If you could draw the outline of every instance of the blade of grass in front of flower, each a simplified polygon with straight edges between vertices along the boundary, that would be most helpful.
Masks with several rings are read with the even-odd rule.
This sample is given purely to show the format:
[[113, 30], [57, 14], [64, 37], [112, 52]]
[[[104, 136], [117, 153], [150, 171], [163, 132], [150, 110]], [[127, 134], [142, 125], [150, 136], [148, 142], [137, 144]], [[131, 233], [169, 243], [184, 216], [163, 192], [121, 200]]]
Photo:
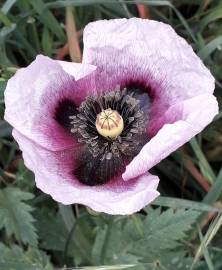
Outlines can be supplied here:
[[213, 183], [214, 182], [216, 178], [215, 174], [212, 169], [206, 158], [201, 149], [196, 139], [197, 138], [193, 138], [190, 142], [190, 144], [199, 162], [200, 168], [202, 172], [209, 181], [211, 183]]
[[[203, 247], [203, 255], [204, 257], [209, 270], [215, 270], [214, 266], [210, 257], [210, 255], [207, 247]], [[199, 228], [199, 237], [201, 242], [202, 242], [204, 237], [203, 236], [201, 231]]]
[[81, 52], [77, 35], [76, 27], [75, 23], [75, 19], [73, 13], [73, 8], [68, 6], [67, 8], [66, 6], [66, 30], [68, 42], [69, 52], [71, 58], [73, 62], [77, 62], [80, 63], [81, 61]]
[[196, 253], [191, 269], [194, 269], [194, 267], [196, 263], [199, 259], [203, 253], [203, 250], [207, 247], [218, 231], [222, 225], [222, 213], [221, 213], [217, 215], [217, 216], [213, 222], [210, 226], [201, 243]]
[[206, 203], [192, 201], [190, 200], [167, 197], [159, 196], [161, 197], [156, 198], [154, 202], [151, 203], [154, 205], [168, 207], [176, 209], [177, 208], [181, 208], [190, 209], [198, 211], [202, 211], [211, 212], [209, 211], [216, 212], [220, 212], [221, 210], [215, 207], [213, 207], [209, 205]]

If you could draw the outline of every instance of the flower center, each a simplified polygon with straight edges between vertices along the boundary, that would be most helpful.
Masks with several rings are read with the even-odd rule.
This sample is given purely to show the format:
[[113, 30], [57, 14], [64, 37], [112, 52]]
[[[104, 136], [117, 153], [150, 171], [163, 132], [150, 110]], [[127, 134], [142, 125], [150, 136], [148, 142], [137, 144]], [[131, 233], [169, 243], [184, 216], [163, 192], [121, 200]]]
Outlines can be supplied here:
[[123, 172], [125, 167], [141, 149], [148, 140], [146, 129], [148, 119], [144, 113], [143, 108], [144, 95], [138, 91], [129, 89], [117, 90], [113, 91], [96, 96], [90, 96], [85, 99], [77, 109], [76, 113], [69, 117], [69, 124], [71, 132], [82, 145], [82, 149], [77, 155], [78, 157], [75, 164], [74, 175], [78, 178], [81, 183], [88, 185], [97, 185], [106, 183]]
[[123, 130], [124, 126], [123, 118], [121, 116], [117, 111], [113, 110], [110, 108], [104, 110], [103, 111], [97, 115], [95, 126], [96, 125], [97, 132], [104, 137], [113, 139], [117, 138], [117, 136], [121, 134]]

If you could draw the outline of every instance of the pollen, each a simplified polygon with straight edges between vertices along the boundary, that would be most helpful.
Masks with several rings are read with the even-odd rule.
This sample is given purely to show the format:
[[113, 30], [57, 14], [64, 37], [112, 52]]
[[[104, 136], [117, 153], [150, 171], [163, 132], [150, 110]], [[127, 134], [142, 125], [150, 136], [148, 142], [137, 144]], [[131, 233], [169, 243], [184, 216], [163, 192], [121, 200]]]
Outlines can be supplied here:
[[124, 128], [124, 122], [122, 117], [117, 111], [110, 109], [112, 108], [107, 108], [109, 109], [104, 110], [100, 113], [97, 116], [95, 125], [96, 125], [97, 132], [104, 137], [114, 139], [118, 137], [122, 132]]

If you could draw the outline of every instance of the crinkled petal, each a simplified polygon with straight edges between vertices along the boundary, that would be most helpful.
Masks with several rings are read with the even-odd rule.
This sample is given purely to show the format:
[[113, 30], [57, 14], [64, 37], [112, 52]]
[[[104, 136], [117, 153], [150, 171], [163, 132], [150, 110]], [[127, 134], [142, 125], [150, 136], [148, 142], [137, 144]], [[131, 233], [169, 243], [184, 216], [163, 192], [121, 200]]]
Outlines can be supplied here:
[[184, 39], [177, 35], [170, 25], [155, 21], [136, 18], [130, 19], [120, 19], [99, 21], [91, 23], [84, 29], [84, 49], [83, 62], [97, 66], [97, 76], [96, 81], [98, 90], [112, 90], [118, 85], [125, 86], [131, 83], [140, 87], [142, 85], [149, 93], [152, 99], [152, 103], [149, 114], [149, 126], [147, 129], [150, 137], [154, 136], [161, 127], [154, 124], [158, 123], [167, 124], [165, 114], [170, 107], [187, 99], [207, 93], [213, 93], [214, 87], [214, 79], [197, 55], [193, 52], [192, 48]]
[[169, 117], [168, 121], [170, 122], [170, 118], [173, 118], [177, 117], [181, 119], [176, 121], [171, 124], [165, 124], [153, 138], [144, 146], [140, 152], [126, 168], [126, 170], [122, 176], [124, 180], [128, 180], [139, 175], [144, 173], [157, 164], [171, 153], [188, 141], [195, 135], [203, 130], [205, 126], [211, 122], [213, 118], [218, 112], [218, 105], [216, 99], [213, 95], [205, 94], [186, 101], [174, 106], [170, 108], [166, 115]]
[[172, 152], [189, 140], [211, 122], [213, 118], [218, 112], [218, 105], [216, 99], [212, 94], [215, 86], [214, 79], [209, 71], [187, 43], [184, 39], [177, 35], [170, 25], [155, 21], [134, 18], [130, 19], [122, 19], [98, 21], [91, 23], [85, 28], [84, 35], [84, 49], [83, 62], [89, 64], [97, 65], [97, 73], [96, 77], [97, 89], [104, 91], [113, 89], [118, 85], [123, 87], [131, 84], [136, 85], [149, 93], [152, 100], [148, 118], [147, 130], [150, 140], [142, 149], [138, 156], [127, 166], [123, 178], [127, 180], [144, 173]]
[[65, 72], [69, 74], [75, 78], [75, 80], [79, 80], [89, 75], [96, 70], [96, 67], [92, 65], [85, 65], [77, 63], [64, 61], [57, 60], [57, 63], [62, 67]]
[[68, 99], [72, 101], [77, 105], [81, 103], [89, 93], [89, 91], [94, 91], [94, 78], [93, 74], [95, 67], [88, 65], [65, 63], [61, 61], [56, 61], [44, 56], [39, 55], [28, 67], [19, 69], [13, 77], [8, 82], [5, 92], [5, 102], [6, 106], [5, 115], [5, 119], [15, 128], [21, 133], [42, 146], [48, 149], [55, 150], [59, 150], [64, 149], [74, 144], [73, 138], [55, 121], [55, 107], [64, 99]]
[[138, 178], [128, 182], [124, 182], [122, 178], [106, 185], [91, 187], [82, 184], [71, 174], [75, 165], [73, 158], [75, 154], [76, 149], [72, 151], [70, 150], [53, 152], [41, 147], [32, 141], [31, 141], [14, 129], [13, 132], [13, 136], [19, 144], [20, 148], [23, 152], [23, 156], [26, 166], [35, 173], [35, 180], [38, 187], [46, 193], [51, 195], [55, 200], [65, 204], [70, 204], [77, 203], [86, 205], [96, 211], [111, 214], [131, 214], [139, 210], [154, 200], [160, 193], [156, 190], [159, 181], [158, 177], [148, 174], [143, 175]]
[[191, 46], [182, 38], [178, 36], [170, 25], [155, 21], [136, 18], [126, 19], [104, 20], [94, 22], [87, 25], [84, 31], [84, 46], [83, 63], [96, 65], [98, 70], [98, 87], [112, 89], [117, 85], [129, 80], [143, 81], [155, 88], [159, 95], [163, 95], [168, 102], [171, 102], [186, 99], [193, 96], [205, 93], [212, 93], [214, 89], [214, 80], [209, 71], [203, 64], [193, 51]]

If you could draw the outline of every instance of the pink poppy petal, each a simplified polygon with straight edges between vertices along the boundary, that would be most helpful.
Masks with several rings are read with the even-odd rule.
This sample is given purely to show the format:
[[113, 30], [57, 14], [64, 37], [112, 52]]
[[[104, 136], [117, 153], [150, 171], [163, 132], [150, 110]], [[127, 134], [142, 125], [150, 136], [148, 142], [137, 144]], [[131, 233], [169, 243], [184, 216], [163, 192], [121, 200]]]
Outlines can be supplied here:
[[128, 182], [124, 182], [123, 179], [118, 179], [112, 183], [106, 185], [90, 187], [79, 183], [70, 173], [75, 162], [72, 160], [74, 151], [70, 152], [70, 150], [64, 151], [51, 152], [31, 141], [14, 129], [13, 134], [14, 138], [18, 141], [20, 148], [23, 152], [23, 156], [26, 166], [35, 173], [35, 179], [37, 186], [46, 193], [51, 195], [55, 200], [65, 204], [70, 204], [77, 203], [86, 205], [96, 211], [111, 214], [121, 214], [119, 215], [131, 214], [138, 211], [151, 202], [160, 194], [156, 189], [159, 181], [158, 177], [150, 174], [146, 174]]
[[28, 67], [19, 69], [13, 77], [8, 82], [5, 92], [5, 102], [6, 106], [5, 115], [5, 119], [15, 128], [24, 135], [35, 142], [48, 149], [55, 150], [60, 150], [71, 146], [75, 143], [70, 135], [59, 125], [55, 119], [55, 110], [59, 103], [64, 99], [68, 99], [78, 105], [83, 101], [90, 90], [94, 91], [94, 81], [93, 72], [95, 69], [92, 65], [70, 64], [56, 61], [44, 56], [39, 55]]
[[148, 133], [150, 137], [154, 136], [160, 127], [155, 127], [156, 122], [168, 123], [164, 113], [172, 106], [180, 102], [205, 93], [212, 93], [214, 89], [214, 79], [197, 55], [193, 52], [192, 48], [184, 39], [177, 35], [170, 25], [155, 21], [135, 18], [129, 19], [121, 19], [97, 21], [89, 24], [84, 31], [84, 47], [83, 62], [97, 66], [97, 79], [96, 77], [97, 88], [103, 91], [113, 89], [118, 85], [125, 86], [131, 83], [143, 85], [144, 90], [148, 91], [152, 99], [152, 103], [149, 115], [149, 121]]
[[124, 180], [129, 180], [134, 177], [137, 177], [147, 171], [154, 166], [171, 153], [188, 141], [195, 135], [203, 130], [205, 126], [209, 124], [212, 120], [214, 116], [218, 113], [218, 104], [215, 97], [213, 95], [205, 94], [185, 101], [171, 108], [168, 112], [168, 122], [170, 122], [170, 118], [173, 118], [178, 115], [181, 119], [171, 124], [165, 124], [151, 140], [144, 146], [140, 152], [126, 168], [126, 170], [122, 176]]
[[149, 113], [147, 127], [148, 134], [151, 139], [127, 167], [123, 176], [124, 180], [131, 179], [144, 173], [203, 129], [213, 118], [218, 111], [218, 106], [216, 100], [212, 95], [214, 88], [214, 78], [199, 58], [193, 51], [191, 46], [172, 29], [169, 25], [156, 21], [133, 18], [131, 19], [122, 19], [98, 21], [91, 23], [85, 28], [84, 35], [84, 49], [83, 62], [97, 66], [97, 89], [112, 89], [117, 85], [126, 86], [132, 83], [141, 87], [148, 92], [152, 99], [152, 103]]
[[96, 70], [96, 67], [92, 65], [84, 65], [79, 63], [69, 62], [57, 60], [57, 63], [62, 67], [65, 72], [69, 74], [75, 78], [75, 80], [79, 80], [89, 75]]

